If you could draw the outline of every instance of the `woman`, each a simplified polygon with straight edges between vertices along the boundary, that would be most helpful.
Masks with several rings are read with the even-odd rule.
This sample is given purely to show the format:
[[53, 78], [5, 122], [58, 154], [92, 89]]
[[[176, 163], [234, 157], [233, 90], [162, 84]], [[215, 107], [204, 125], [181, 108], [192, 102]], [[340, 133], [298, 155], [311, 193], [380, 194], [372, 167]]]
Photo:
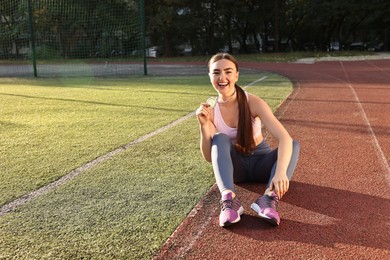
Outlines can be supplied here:
[[[289, 182], [297, 163], [299, 151], [299, 143], [293, 140], [285, 129], [275, 116], [265, 101], [258, 97], [246, 92], [236, 84], [239, 78], [238, 63], [232, 55], [225, 53], [218, 53], [211, 58], [208, 64], [210, 81], [218, 94], [217, 100], [214, 107], [206, 103], [202, 103], [196, 112], [197, 117], [200, 127], [200, 148], [204, 159], [212, 163], [215, 178], [221, 194], [221, 212], [219, 218], [220, 226], [224, 227], [240, 221], [240, 216], [244, 210], [236, 196], [234, 183], [249, 181], [268, 183], [264, 195], [259, 197], [250, 207], [262, 218], [274, 225], [279, 225], [280, 219], [277, 209], [278, 202], [289, 189]], [[264, 139], [261, 130], [261, 122], [278, 141], [278, 147], [272, 151]]]

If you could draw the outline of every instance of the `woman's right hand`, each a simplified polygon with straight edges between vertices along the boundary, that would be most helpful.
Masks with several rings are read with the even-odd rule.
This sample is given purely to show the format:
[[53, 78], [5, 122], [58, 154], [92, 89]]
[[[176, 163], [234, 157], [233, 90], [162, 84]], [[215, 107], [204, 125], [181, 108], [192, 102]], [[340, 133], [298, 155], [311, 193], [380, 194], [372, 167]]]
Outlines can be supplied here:
[[210, 118], [211, 109], [209, 104], [205, 103], [202, 103], [198, 109], [196, 110], [196, 114], [198, 121], [200, 125], [205, 125], [209, 122]]

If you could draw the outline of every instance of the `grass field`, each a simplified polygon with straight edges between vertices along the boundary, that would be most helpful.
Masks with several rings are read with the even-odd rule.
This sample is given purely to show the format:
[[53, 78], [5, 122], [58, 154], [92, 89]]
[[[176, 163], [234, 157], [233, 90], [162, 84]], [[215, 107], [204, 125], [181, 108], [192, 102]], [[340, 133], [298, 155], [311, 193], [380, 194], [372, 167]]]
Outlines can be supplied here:
[[[0, 258], [13, 258], [42, 259], [47, 258], [150, 259], [214, 182], [210, 165], [202, 160], [198, 147], [199, 137], [197, 122], [194, 116], [182, 123], [133, 147], [88, 171], [51, 192], [0, 218]], [[190, 76], [186, 77], [150, 77], [111, 79], [75, 78], [70, 80], [58, 79], [0, 79], [0, 206], [59, 178], [74, 169], [97, 157], [134, 140], [194, 111], [200, 102], [215, 94], [206, 76]], [[246, 89], [262, 97], [275, 109], [290, 92], [291, 84], [287, 79], [267, 73], [268, 78]], [[239, 84], [243, 86], [260, 78], [263, 74], [241, 75]]]

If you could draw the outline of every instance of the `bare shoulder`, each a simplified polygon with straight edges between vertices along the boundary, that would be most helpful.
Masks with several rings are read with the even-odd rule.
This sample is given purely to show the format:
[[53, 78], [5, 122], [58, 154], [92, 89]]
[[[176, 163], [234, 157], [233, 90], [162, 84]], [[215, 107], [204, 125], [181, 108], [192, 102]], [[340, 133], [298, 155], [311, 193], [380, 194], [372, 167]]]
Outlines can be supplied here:
[[253, 94], [249, 93], [248, 94], [248, 103], [251, 109], [253, 107], [264, 106], [268, 106], [266, 102], [261, 98]]
[[260, 116], [266, 112], [268, 112], [270, 108], [269, 107], [267, 103], [261, 98], [253, 94], [249, 93], [248, 94], [248, 101], [249, 107], [251, 111], [252, 116]]
[[254, 105], [259, 104], [266, 101], [264, 101], [264, 100], [257, 96], [253, 94], [249, 93], [248, 94], [248, 101], [249, 105], [254, 104]]

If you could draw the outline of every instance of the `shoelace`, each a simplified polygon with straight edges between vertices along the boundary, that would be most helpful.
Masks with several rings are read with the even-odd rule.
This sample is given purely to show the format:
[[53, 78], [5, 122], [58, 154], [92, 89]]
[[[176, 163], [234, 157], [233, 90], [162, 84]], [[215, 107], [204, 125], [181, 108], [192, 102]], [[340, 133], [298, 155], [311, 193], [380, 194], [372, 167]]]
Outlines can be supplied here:
[[266, 195], [262, 196], [255, 202], [261, 206], [259, 207], [263, 209], [266, 208], [272, 208], [277, 209], [278, 205], [278, 198], [274, 196], [273, 196]]
[[223, 212], [226, 209], [232, 209], [233, 207], [233, 200], [223, 200], [223, 201], [221, 200], [220, 202], [222, 210]]

